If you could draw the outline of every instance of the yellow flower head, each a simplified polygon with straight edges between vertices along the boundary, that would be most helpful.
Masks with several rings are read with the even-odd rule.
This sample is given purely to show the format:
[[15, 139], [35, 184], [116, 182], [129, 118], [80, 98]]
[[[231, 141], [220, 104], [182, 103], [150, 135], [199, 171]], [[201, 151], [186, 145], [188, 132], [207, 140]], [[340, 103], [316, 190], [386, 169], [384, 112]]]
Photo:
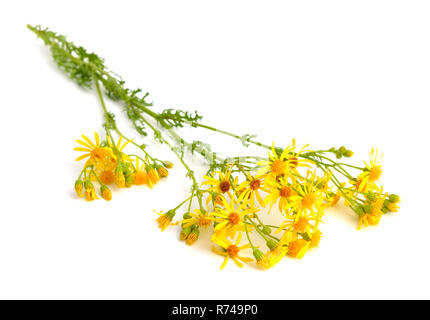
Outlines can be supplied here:
[[269, 193], [264, 200], [264, 204], [266, 205], [270, 204], [269, 213], [271, 210], [273, 205], [278, 202], [279, 211], [283, 211], [286, 206], [293, 201], [299, 199], [297, 193], [294, 189], [294, 185], [288, 182], [288, 177], [281, 177], [276, 180], [278, 181], [273, 181], [267, 185], [271, 188], [269, 188]]
[[115, 167], [117, 159], [113, 152], [110, 148], [106, 147], [101, 147], [100, 143], [100, 139], [96, 131], [95, 134], [95, 144], [89, 138], [84, 135], [82, 137], [84, 141], [80, 140], [75, 140], [82, 146], [73, 149], [77, 151], [86, 152], [75, 160], [79, 161], [89, 157], [87, 161], [86, 165], [93, 165], [97, 168], [111, 168]]
[[188, 218], [182, 220], [182, 227], [185, 228], [189, 227], [193, 225], [196, 225], [200, 227], [206, 228], [210, 226], [213, 222], [209, 215], [208, 211], [203, 211], [199, 209], [197, 209], [193, 211], [195, 212], [190, 212]]
[[110, 201], [112, 199], [112, 195], [111, 191], [107, 186], [103, 185], [102, 184], [100, 191], [103, 198], [104, 199], [108, 201]]
[[147, 171], [147, 182], [149, 187], [151, 188], [160, 181], [160, 178], [156, 169], [153, 167], [149, 165], [148, 164]]
[[264, 201], [260, 193], [262, 191], [266, 191], [263, 187], [265, 178], [265, 175], [259, 176], [253, 176], [247, 171], [247, 180], [240, 184], [237, 188], [240, 193], [240, 197], [249, 200], [252, 207], [255, 207], [255, 198], [258, 202], [264, 208]]
[[321, 232], [317, 229], [316, 229], [312, 232], [311, 237], [309, 248], [316, 248], [318, 247], [321, 240], [322, 236]]
[[131, 142], [133, 142], [133, 140], [128, 140], [123, 144], [121, 146], [121, 143], [123, 138], [121, 135], [118, 140], [116, 145], [114, 145], [114, 144], [108, 136], [107, 138], [107, 142], [109, 146], [111, 149], [115, 149], [119, 152], [120, 152], [122, 157], [129, 161], [130, 160], [129, 156], [123, 153], [124, 148]]
[[235, 199], [231, 200], [229, 205], [225, 199], [223, 199], [224, 208], [219, 208], [212, 213], [210, 219], [216, 222], [215, 232], [213, 237], [214, 241], [221, 237], [234, 235], [237, 231], [241, 231], [245, 230], [244, 222], [244, 216], [254, 213], [259, 210], [248, 206], [248, 201], [244, 200], [237, 206]]
[[199, 228], [197, 227], [193, 227], [195, 228], [192, 228], [190, 233], [189, 234], [186, 239], [186, 243], [187, 245], [191, 245], [195, 243], [197, 241], [200, 234]]
[[358, 192], [366, 192], [376, 190], [380, 190], [376, 184], [382, 176], [382, 169], [380, 164], [379, 164], [382, 157], [378, 157], [378, 150], [372, 148], [370, 154], [369, 152], [370, 158], [370, 162], [368, 163], [364, 162], [366, 168], [358, 177], [359, 182], [358, 187]]
[[133, 183], [137, 185], [142, 185], [147, 183], [148, 181], [147, 173], [145, 168], [145, 164], [140, 165], [139, 160], [139, 158], [136, 158], [135, 172], [134, 172], [132, 176], [133, 178]]
[[[219, 178], [217, 179], [213, 177], [208, 176], [204, 176], [205, 180], [201, 185], [210, 185], [207, 191], [212, 191], [218, 194], [222, 195], [227, 194], [232, 199], [232, 195], [231, 190], [236, 188], [238, 179], [238, 176], [231, 180], [231, 173], [234, 166], [230, 164], [226, 166], [226, 170], [224, 173], [220, 171], [215, 172], [218, 174]], [[209, 196], [209, 200], [212, 198]]]
[[285, 230], [297, 233], [305, 233], [309, 235], [313, 232], [312, 231], [318, 227], [321, 220], [321, 214], [309, 211], [304, 211], [299, 217], [295, 214], [286, 214], [286, 218], [281, 224], [279, 228], [276, 232], [281, 232], [279, 231]]
[[379, 193], [373, 193], [371, 197], [369, 195], [367, 202], [363, 206], [364, 211], [360, 216], [360, 217], [357, 229], [359, 230], [363, 226], [368, 227], [369, 225], [374, 226], [378, 225], [383, 214], [382, 210], [384, 205], [385, 200], [387, 199], [388, 195], [387, 193], [383, 194], [383, 189], [382, 187]]
[[125, 186], [125, 177], [124, 175], [122, 166], [118, 166], [115, 170], [114, 178], [116, 185], [120, 188], [124, 188]]
[[300, 259], [302, 258], [309, 248], [310, 244], [310, 241], [306, 241], [305, 239], [297, 239], [299, 240], [294, 240], [290, 242], [288, 246], [288, 250], [287, 254], [292, 257]]
[[75, 183], [75, 190], [78, 196], [81, 197], [83, 196], [83, 189], [84, 185], [83, 181], [78, 179]]
[[167, 177], [169, 173], [167, 169], [165, 167], [159, 166], [157, 169], [157, 171], [160, 177]]
[[215, 253], [225, 257], [223, 262], [220, 268], [223, 269], [226, 265], [230, 257], [238, 267], [243, 268], [243, 262], [250, 262], [254, 259], [246, 257], [239, 256], [240, 251], [252, 247], [249, 243], [243, 246], [239, 246], [242, 236], [239, 232], [235, 244], [226, 239], [221, 240], [223, 241], [218, 241], [217, 244], [222, 247], [222, 250], [217, 249], [214, 245], [211, 250]]
[[106, 185], [111, 184], [115, 182], [115, 175], [114, 170], [108, 169], [104, 169], [100, 170], [97, 170], [98, 176], [101, 182]]
[[309, 171], [308, 172], [304, 182], [300, 184], [295, 185], [295, 189], [298, 195], [292, 199], [283, 208], [286, 212], [290, 212], [297, 213], [296, 217], [297, 221], [304, 213], [308, 212], [314, 214], [321, 215], [324, 209], [323, 204], [323, 194], [321, 190], [316, 187], [315, 180], [315, 172], [311, 175]]
[[86, 180], [84, 184], [85, 188], [85, 199], [88, 201], [92, 201], [98, 198], [95, 192], [94, 186], [93, 185], [90, 180]]
[[297, 168], [302, 167], [309, 167], [309, 163], [312, 163], [312, 161], [305, 159], [300, 159], [301, 154], [302, 154], [306, 151], [305, 148], [309, 145], [305, 145], [298, 153], [296, 149], [295, 141], [294, 138], [292, 144], [284, 149], [278, 157], [278, 153], [273, 144], [272, 145], [272, 153], [269, 152], [269, 160], [260, 162], [257, 164], [262, 167], [258, 170], [258, 174], [267, 174], [267, 182], [275, 181], [277, 177], [282, 176], [288, 175], [292, 178], [294, 178], [294, 173], [297, 173]]
[[162, 232], [163, 231], [170, 225], [172, 224], [172, 220], [175, 215], [175, 211], [169, 210], [167, 213], [163, 214], [162, 212], [158, 213], [157, 213], [160, 217], [156, 219], [156, 221], [158, 224], [158, 225]]

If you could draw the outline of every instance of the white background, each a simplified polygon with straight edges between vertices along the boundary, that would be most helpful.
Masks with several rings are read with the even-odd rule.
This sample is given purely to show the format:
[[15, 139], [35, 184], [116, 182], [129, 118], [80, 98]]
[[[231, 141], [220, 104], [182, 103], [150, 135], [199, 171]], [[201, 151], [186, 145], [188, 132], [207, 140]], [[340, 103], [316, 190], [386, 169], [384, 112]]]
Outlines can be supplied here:
[[[69, 2], [47, 1], [18, 1], [3, 3], [0, 10], [1, 49], [0, 56], [1, 117], [0, 250], [0, 298], [111, 299], [201, 299], [402, 298], [429, 298], [429, 190], [428, 110], [430, 101], [430, 3], [426, 1], [76, 1]], [[372, 146], [383, 151], [384, 189], [402, 197], [401, 212], [384, 216], [379, 227], [356, 231], [357, 221], [349, 211], [341, 206], [326, 213], [321, 246], [301, 260], [286, 259], [266, 273], [248, 265], [241, 270], [231, 263], [221, 272], [222, 257], [212, 254], [208, 235], [192, 248], [179, 241], [177, 227], [161, 233], [154, 223], [156, 216], [152, 210], [167, 210], [185, 198], [190, 184], [176, 159], [165, 148], [151, 147], [152, 152], [176, 163], [169, 177], [152, 190], [143, 187], [115, 192], [111, 203], [101, 200], [88, 203], [74, 195], [73, 185], [80, 168], [73, 149], [80, 134], [101, 133], [102, 114], [95, 93], [82, 90], [56, 69], [46, 46], [25, 28], [27, 23], [49, 27], [104, 57], [108, 66], [126, 79], [131, 87], [139, 86], [148, 91], [157, 111], [171, 106], [200, 111], [206, 123], [239, 133], [255, 133], [264, 142], [286, 147], [294, 137], [300, 145], [310, 143], [314, 149], [345, 145], [355, 152], [353, 163], [361, 164]], [[242, 150], [236, 142], [222, 136], [204, 137], [205, 131], [186, 131], [186, 135], [209, 140], [226, 154], [236, 150], [262, 153], [256, 149]], [[119, 117], [121, 129], [137, 139], [124, 117]], [[109, 101], [109, 109], [120, 114], [121, 106]]]

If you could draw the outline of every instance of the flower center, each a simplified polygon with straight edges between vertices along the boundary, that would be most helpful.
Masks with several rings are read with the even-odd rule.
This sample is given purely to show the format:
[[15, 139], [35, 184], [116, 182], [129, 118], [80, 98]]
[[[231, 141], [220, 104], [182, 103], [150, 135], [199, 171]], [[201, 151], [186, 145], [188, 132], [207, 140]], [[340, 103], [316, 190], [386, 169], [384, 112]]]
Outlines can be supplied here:
[[294, 225], [295, 230], [299, 232], [304, 232], [306, 230], [306, 226], [307, 226], [309, 222], [308, 219], [304, 218], [305, 217], [300, 217], [296, 223]]
[[310, 194], [306, 194], [303, 198], [301, 202], [302, 202], [302, 206], [305, 208], [311, 208], [315, 201], [315, 199], [314, 195]]
[[230, 223], [231, 223], [235, 225], [239, 223], [240, 221], [240, 216], [235, 212], [231, 213], [230, 212], [229, 219]]
[[115, 178], [114, 176], [114, 172], [111, 170], [103, 170], [100, 175], [100, 180], [105, 184], [109, 184], [113, 183]]
[[286, 198], [290, 197], [292, 193], [292, 189], [290, 187], [286, 186], [285, 186], [280, 189], [280, 196]]
[[256, 190], [260, 188], [261, 184], [261, 181], [256, 179], [250, 182], [250, 187], [252, 190]]
[[273, 162], [271, 165], [271, 169], [275, 174], [279, 175], [285, 173], [285, 170], [286, 172], [288, 166], [286, 162], [280, 159], [278, 159], [274, 161]]
[[230, 188], [230, 183], [227, 181], [222, 181], [219, 186], [219, 187], [222, 192], [223, 193], [228, 192]]
[[230, 245], [227, 249], [227, 251], [228, 255], [232, 257], [236, 257], [238, 254], [239, 250], [237, 246], [235, 245]]
[[382, 174], [382, 169], [378, 166], [371, 168], [369, 174], [369, 180], [372, 181], [378, 181]]

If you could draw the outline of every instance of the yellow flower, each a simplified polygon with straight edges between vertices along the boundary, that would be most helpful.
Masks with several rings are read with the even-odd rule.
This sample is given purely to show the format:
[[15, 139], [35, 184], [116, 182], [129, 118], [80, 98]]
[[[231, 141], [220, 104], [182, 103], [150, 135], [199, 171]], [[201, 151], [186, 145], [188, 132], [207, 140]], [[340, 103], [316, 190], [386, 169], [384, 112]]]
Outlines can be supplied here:
[[379, 180], [382, 175], [382, 169], [379, 164], [382, 157], [378, 157], [378, 150], [372, 148], [370, 154], [370, 160], [369, 164], [364, 161], [366, 168], [358, 177], [359, 182], [358, 189], [359, 192], [366, 192], [374, 190], [380, 190], [375, 183]]
[[360, 217], [359, 222], [357, 229], [360, 230], [363, 224], [366, 228], [367, 227], [370, 225], [375, 226], [379, 224], [382, 215], [383, 214], [379, 212], [376, 212], [372, 213], [365, 213]]
[[[230, 178], [233, 167], [233, 165], [227, 165], [225, 173], [221, 172], [222, 171], [217, 171], [219, 178], [217, 179], [213, 177], [207, 176], [203, 177], [207, 180], [202, 183], [202, 185], [208, 185], [212, 186], [207, 189], [211, 191], [215, 192], [219, 194], [228, 194], [231, 199], [232, 195], [230, 191], [236, 187], [238, 178], [236, 177], [232, 182]], [[211, 197], [210, 195], [209, 198]]]
[[88, 201], [92, 201], [98, 198], [95, 192], [95, 190], [93, 185], [90, 180], [86, 180], [84, 184], [85, 188], [85, 199]]
[[[210, 219], [217, 222], [214, 231], [213, 240], [216, 241], [216, 239], [227, 236], [233, 236], [237, 231], [241, 231], [245, 230], [244, 221], [243, 217], [249, 214], [255, 213], [259, 210], [255, 208], [248, 207], [249, 202], [245, 200], [240, 204], [236, 207], [236, 202], [233, 198], [229, 205], [225, 199], [223, 199], [224, 208], [218, 208], [211, 214]], [[248, 229], [251, 227], [249, 225]]]
[[86, 152], [75, 160], [79, 161], [89, 157], [86, 165], [94, 165], [95, 167], [108, 168], [113, 168], [116, 164], [116, 158], [113, 152], [110, 148], [106, 147], [101, 147], [100, 143], [100, 139], [96, 131], [95, 134], [95, 144], [89, 138], [82, 134], [84, 141], [80, 140], [75, 141], [84, 147], [77, 147], [73, 149], [77, 151]]
[[81, 197], [83, 196], [83, 189], [84, 185], [83, 181], [78, 179], [75, 183], [75, 190], [78, 196]]
[[156, 169], [149, 165], [147, 169], [147, 182], [149, 187], [151, 188], [156, 184], [159, 182], [160, 178]]
[[223, 241], [218, 241], [217, 244], [222, 247], [223, 250], [218, 250], [214, 245], [211, 250], [215, 253], [225, 257], [223, 262], [220, 268], [223, 269], [226, 265], [230, 257], [238, 267], [243, 268], [243, 262], [250, 262], [254, 260], [251, 258], [243, 257], [239, 255], [240, 251], [252, 247], [249, 243], [242, 246], [238, 246], [241, 240], [242, 235], [239, 232], [236, 241], [233, 245], [228, 239], [223, 239]]
[[107, 141], [109, 146], [111, 149], [115, 149], [115, 147], [127, 161], [128, 161], [132, 160], [127, 155], [122, 152], [127, 145], [134, 140], [130, 140], [126, 141], [122, 146], [121, 143], [123, 138], [121, 135], [118, 140], [116, 145], [114, 147], [114, 144], [109, 137], [107, 137]]
[[112, 199], [112, 195], [111, 191], [107, 186], [103, 185], [102, 184], [100, 192], [103, 198], [104, 199], [108, 201], [110, 201]]
[[182, 221], [182, 228], [186, 228], [191, 226], [195, 224], [200, 227], [206, 228], [210, 226], [213, 222], [210, 217], [207, 210], [202, 212], [199, 208], [193, 211], [195, 212], [190, 212], [189, 214], [190, 218], [184, 219]]
[[318, 247], [322, 236], [320, 231], [318, 229], [314, 229], [310, 237], [311, 238], [309, 248], [314, 248]]
[[114, 170], [109, 169], [105, 169], [97, 170], [96, 168], [96, 171], [101, 182], [106, 185], [111, 184], [115, 182], [115, 175]]
[[273, 143], [272, 145], [272, 153], [269, 152], [269, 160], [259, 162], [258, 165], [262, 167], [257, 172], [258, 175], [269, 174], [271, 179], [276, 178], [276, 176], [280, 176], [284, 175], [288, 173], [288, 154], [292, 149], [289, 147], [285, 148], [279, 157]]
[[195, 243], [198, 239], [200, 232], [198, 227], [193, 227], [195, 228], [192, 228], [190, 233], [189, 234], [186, 239], [186, 243], [187, 245], [191, 245]]
[[263, 207], [265, 206], [264, 201], [261, 196], [259, 192], [264, 191], [263, 187], [265, 175], [261, 176], [257, 176], [253, 177], [248, 171], [247, 174], [247, 180], [240, 184], [237, 188], [241, 193], [240, 197], [249, 200], [252, 207], [255, 207], [255, 197], [259, 204]]
[[134, 184], [138, 185], [142, 185], [148, 183], [148, 178], [147, 173], [145, 168], [145, 164], [140, 165], [139, 160], [139, 158], [136, 158], [136, 170], [133, 175], [133, 180]]
[[256, 261], [257, 266], [264, 269], [269, 269], [271, 266], [267, 257], [262, 251], [254, 247], [253, 254]]
[[383, 214], [382, 207], [383, 209], [384, 202], [388, 195], [389, 194], [384, 194], [381, 187], [381, 191], [377, 194], [373, 194], [374, 199], [369, 199], [363, 206], [364, 213], [361, 214], [358, 225], [357, 229], [360, 230], [363, 225], [367, 227], [370, 225], [374, 226], [378, 225]]
[[303, 239], [299, 239], [297, 240], [291, 241], [288, 246], [288, 255], [295, 258], [301, 259], [307, 251], [308, 250], [310, 245], [310, 241], [307, 241]]
[[321, 215], [314, 212], [304, 211], [301, 215], [297, 217], [296, 214], [286, 215], [286, 219], [282, 222], [279, 228], [276, 232], [280, 232], [281, 230], [285, 230], [298, 233], [307, 233], [309, 236], [312, 232], [312, 231], [318, 227], [321, 220]]
[[279, 199], [278, 208], [282, 212], [285, 207], [292, 201], [299, 199], [296, 192], [293, 188], [294, 186], [289, 183], [287, 178], [282, 177], [276, 180], [279, 181], [274, 181], [268, 184], [270, 188], [269, 194], [264, 198], [264, 204], [266, 205], [270, 204], [269, 214], [273, 206]]
[[296, 220], [298, 220], [304, 213], [308, 212], [312, 214], [314, 213], [318, 215], [321, 215], [323, 211], [323, 194], [321, 190], [317, 188], [314, 182], [315, 180], [315, 172], [311, 176], [309, 171], [304, 182], [300, 184], [295, 185], [297, 196], [293, 198], [285, 205], [283, 209], [287, 212], [292, 212], [297, 213]]
[[172, 224], [172, 220], [175, 215], [175, 211], [169, 210], [167, 213], [163, 214], [162, 212], [158, 213], [156, 212], [160, 217], [156, 219], [156, 223], [158, 223], [159, 228], [163, 231], [170, 225]]
[[161, 166], [157, 168], [157, 171], [160, 177], [167, 177], [169, 173], [167, 169]]
[[125, 186], [125, 177], [124, 175], [122, 166], [118, 166], [115, 170], [114, 178], [116, 185], [120, 188], [124, 188]]
[[272, 153], [269, 152], [269, 160], [260, 162], [257, 164], [262, 167], [256, 172], [259, 174], [267, 174], [267, 179], [266, 181], [270, 182], [274, 180], [278, 177], [288, 175], [294, 179], [293, 173], [297, 173], [297, 167], [309, 167], [309, 163], [313, 163], [312, 161], [305, 159], [299, 159], [300, 155], [304, 153], [305, 149], [308, 145], [306, 145], [298, 152], [294, 151], [296, 150], [295, 140], [293, 138], [292, 144], [284, 149], [279, 157], [273, 143], [272, 146]]
[[166, 161], [163, 163], [166, 168], [169, 169], [173, 167], [173, 163], [169, 161]]

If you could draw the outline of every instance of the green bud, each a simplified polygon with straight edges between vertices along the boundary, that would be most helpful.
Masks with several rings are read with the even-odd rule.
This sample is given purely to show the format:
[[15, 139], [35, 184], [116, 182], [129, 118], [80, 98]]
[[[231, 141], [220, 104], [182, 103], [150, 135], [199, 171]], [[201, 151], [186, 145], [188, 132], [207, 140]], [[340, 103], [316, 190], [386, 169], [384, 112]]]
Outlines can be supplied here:
[[86, 190], [91, 189], [95, 188], [94, 187], [91, 181], [89, 180], [85, 180], [84, 185], [84, 186]]
[[133, 177], [131, 175], [127, 175], [125, 178], [125, 186], [128, 188], [132, 186], [133, 182]]
[[266, 241], [266, 243], [267, 247], [271, 250], [273, 250], [277, 247], [278, 243], [278, 242], [272, 239], [270, 239]]
[[343, 156], [348, 158], [353, 156], [354, 153], [350, 150], [345, 150], [347, 151], [343, 152]]
[[376, 200], [377, 196], [377, 194], [375, 193], [368, 193], [367, 195], [367, 199], [372, 202]]
[[188, 219], [192, 218], [191, 214], [188, 212], [183, 215], [183, 219]]
[[176, 213], [177, 212], [173, 210], [169, 210], [169, 211], [165, 213], [165, 215], [169, 220], [173, 220], [174, 217]]
[[263, 259], [264, 257], [264, 253], [260, 250], [256, 248], [253, 250], [253, 254], [257, 262], [258, 261], [259, 261]]
[[265, 225], [262, 229], [262, 232], [266, 235], [270, 235], [271, 233], [271, 228]]
[[389, 201], [393, 203], [399, 203], [401, 201], [399, 196], [395, 194], [391, 194], [390, 196], [389, 194]]
[[192, 228], [190, 227], [185, 227], [187, 228], [183, 228], [180, 234], [180, 240], [182, 241], [186, 239], [191, 232]]
[[340, 151], [338, 152], [343, 154], [346, 150], [347, 152], [347, 150], [345, 146], [341, 146], [338, 151]]

